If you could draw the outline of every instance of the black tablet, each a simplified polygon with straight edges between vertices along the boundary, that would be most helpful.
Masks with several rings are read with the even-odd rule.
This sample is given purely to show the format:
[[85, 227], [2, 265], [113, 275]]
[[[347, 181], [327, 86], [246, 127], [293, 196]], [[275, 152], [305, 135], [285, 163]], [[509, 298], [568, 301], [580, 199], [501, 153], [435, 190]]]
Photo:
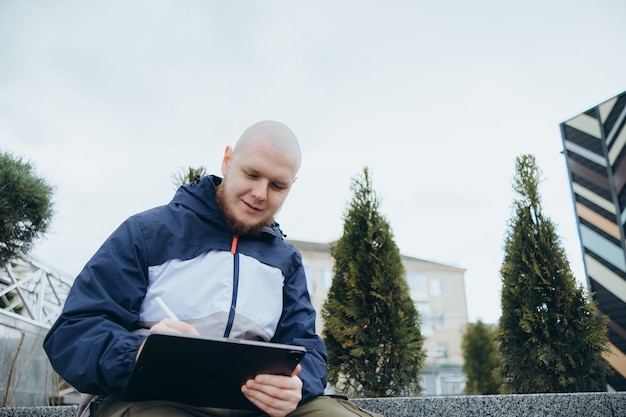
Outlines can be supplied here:
[[235, 409], [257, 409], [241, 392], [241, 387], [246, 380], [262, 373], [290, 375], [307, 351], [304, 347], [256, 341], [234, 339], [214, 338], [177, 334], [155, 332], [150, 334], [146, 340], [122, 395], [124, 399], [135, 401], [154, 400], [167, 400], [200, 406]]

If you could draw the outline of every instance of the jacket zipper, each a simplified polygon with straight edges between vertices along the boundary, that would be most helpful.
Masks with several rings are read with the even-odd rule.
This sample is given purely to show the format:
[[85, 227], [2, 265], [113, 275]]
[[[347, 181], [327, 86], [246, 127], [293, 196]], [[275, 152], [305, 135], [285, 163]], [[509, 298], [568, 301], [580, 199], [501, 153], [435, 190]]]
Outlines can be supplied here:
[[235, 315], [237, 299], [239, 276], [239, 266], [238, 239], [238, 235], [233, 235], [230, 252], [233, 256], [233, 285], [231, 302], [229, 314], [226, 326], [224, 333], [224, 337], [228, 338], [231, 332], [233, 326]]

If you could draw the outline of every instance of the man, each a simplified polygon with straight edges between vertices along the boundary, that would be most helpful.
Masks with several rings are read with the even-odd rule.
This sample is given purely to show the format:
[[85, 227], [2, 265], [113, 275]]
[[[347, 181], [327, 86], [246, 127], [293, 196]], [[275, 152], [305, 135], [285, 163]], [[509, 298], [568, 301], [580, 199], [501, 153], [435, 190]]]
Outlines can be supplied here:
[[[297, 138], [286, 125], [273, 121], [262, 121], [246, 129], [233, 148], [226, 146], [221, 169], [223, 178], [211, 175], [179, 188], [171, 203], [131, 216], [108, 238], [77, 277], [60, 316], [46, 337], [44, 347], [55, 370], [79, 391], [90, 394], [81, 405], [79, 414], [101, 417], [136, 416], [317, 416], [372, 415], [346, 401], [323, 395], [326, 382], [326, 351], [323, 341], [315, 332], [315, 312], [311, 304], [300, 253], [283, 240], [283, 234], [274, 218], [295, 182], [301, 159]], [[207, 408], [166, 401], [129, 402], [119, 398], [148, 331], [172, 331], [190, 334], [261, 340], [307, 347], [307, 354], [291, 376], [260, 375], [246, 382], [241, 389], [245, 396], [262, 411], [253, 412]], [[180, 320], [167, 319], [156, 301], [160, 296]]]

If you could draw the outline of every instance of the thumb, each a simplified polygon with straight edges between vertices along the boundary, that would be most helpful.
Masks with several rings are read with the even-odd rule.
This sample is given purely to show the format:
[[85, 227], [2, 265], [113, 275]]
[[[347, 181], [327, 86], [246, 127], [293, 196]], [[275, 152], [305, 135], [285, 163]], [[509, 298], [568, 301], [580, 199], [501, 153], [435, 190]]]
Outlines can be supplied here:
[[301, 370], [301, 366], [299, 363], [295, 368], [293, 372], [291, 373], [290, 377], [291, 377], [295, 376], [299, 374]]

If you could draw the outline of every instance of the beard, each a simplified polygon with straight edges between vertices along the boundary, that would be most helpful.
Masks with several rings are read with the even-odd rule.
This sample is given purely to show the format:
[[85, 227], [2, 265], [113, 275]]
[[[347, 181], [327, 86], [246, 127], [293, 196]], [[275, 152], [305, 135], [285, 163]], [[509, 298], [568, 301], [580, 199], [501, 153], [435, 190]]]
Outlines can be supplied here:
[[233, 234], [240, 236], [250, 235], [251, 236], [259, 236], [263, 227], [274, 225], [274, 220], [273, 215], [269, 220], [250, 225], [242, 223], [236, 219], [234, 212], [229, 206], [226, 201], [224, 181], [217, 187], [216, 194], [216, 201], [218, 206], [221, 210], [227, 225]]

